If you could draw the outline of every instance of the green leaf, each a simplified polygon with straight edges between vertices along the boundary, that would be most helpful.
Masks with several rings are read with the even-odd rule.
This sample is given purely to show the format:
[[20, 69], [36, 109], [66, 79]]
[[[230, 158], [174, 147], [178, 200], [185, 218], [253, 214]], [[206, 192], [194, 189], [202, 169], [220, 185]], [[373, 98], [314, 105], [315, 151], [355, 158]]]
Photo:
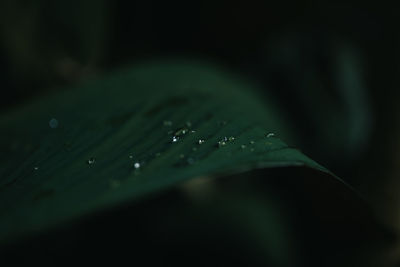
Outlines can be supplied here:
[[2, 135], [0, 179], [0, 240], [4, 242], [41, 231], [95, 212], [107, 209], [128, 201], [135, 201], [170, 188], [185, 181], [202, 176], [224, 176], [261, 168], [300, 166], [305, 166], [327, 173], [326, 169], [281, 140], [293, 140], [272, 103], [262, 102], [251, 90], [252, 86], [233, 75], [224, 72], [214, 66], [171, 61], [167, 62], [152, 62], [116, 73], [103, 80], [89, 82], [80, 88], [71, 89], [40, 99], [29, 105], [4, 115], [0, 119], [0, 127]]

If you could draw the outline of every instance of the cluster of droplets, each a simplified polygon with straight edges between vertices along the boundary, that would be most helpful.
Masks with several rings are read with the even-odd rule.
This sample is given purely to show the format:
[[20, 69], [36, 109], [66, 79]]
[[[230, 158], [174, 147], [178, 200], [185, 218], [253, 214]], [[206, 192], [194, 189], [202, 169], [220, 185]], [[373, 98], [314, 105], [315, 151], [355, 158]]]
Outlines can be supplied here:
[[222, 147], [226, 145], [227, 145], [228, 142], [232, 142], [236, 139], [232, 136], [228, 137], [225, 136], [224, 138], [219, 141], [218, 141], [217, 145], [219, 146], [217, 147]]
[[181, 137], [182, 137], [188, 133], [189, 131], [189, 129], [185, 127], [181, 128], [176, 131], [175, 132], [172, 138], [172, 142], [174, 143], [179, 141]]
[[[255, 151], [255, 148], [252, 146], [256, 143], [254, 142], [256, 141], [252, 140], [250, 141], [249, 142], [250, 146], [250, 150], [251, 152]], [[266, 138], [271, 138], [276, 136], [275, 133], [270, 132], [270, 133], [265, 134]], [[246, 149], [247, 147], [247, 145], [245, 144], [243, 144], [240, 146], [242, 150]], [[265, 144], [273, 144], [269, 142], [268, 142]]]
[[[172, 143], [176, 143], [184, 136], [189, 133], [195, 133], [195, 131], [190, 129], [192, 127], [192, 123], [189, 121], [185, 123], [185, 126], [174, 131], [169, 129], [168, 135], [172, 135]], [[217, 147], [221, 148], [225, 146], [229, 143], [235, 141], [235, 136], [225, 136], [217, 142]], [[255, 141], [251, 140], [248, 144], [244, 144], [240, 145], [240, 149], [244, 150], [250, 147], [250, 151], [254, 151], [254, 147]], [[191, 157], [186, 157], [185, 154], [180, 154], [179, 157], [182, 160], [186, 160], [187, 164], [191, 165], [195, 163], [195, 159]], [[142, 162], [134, 161], [133, 164], [134, 169], [136, 174], [142, 166]], [[49, 122], [49, 126], [52, 128], [57, 128], [59, 122], [55, 119], [51, 119]], [[119, 181], [113, 180], [110, 185], [111, 187], [115, 188], [119, 187], [120, 183]], [[173, 123], [169, 120], [165, 120], [162, 124], [166, 127], [172, 127]], [[94, 157], [87, 159], [86, 163], [89, 165], [93, 165], [96, 161]], [[204, 139], [198, 139], [196, 142], [197, 145], [202, 145], [207, 141]], [[265, 135], [268, 138], [275, 137], [275, 133], [270, 132]], [[225, 121], [220, 121], [218, 124], [222, 126], [228, 123]], [[161, 156], [160, 152], [154, 154], [155, 158]], [[192, 151], [197, 151], [198, 149], [195, 145], [192, 149]], [[134, 159], [133, 155], [129, 155], [129, 159], [133, 160]], [[39, 167], [34, 167], [35, 172]]]

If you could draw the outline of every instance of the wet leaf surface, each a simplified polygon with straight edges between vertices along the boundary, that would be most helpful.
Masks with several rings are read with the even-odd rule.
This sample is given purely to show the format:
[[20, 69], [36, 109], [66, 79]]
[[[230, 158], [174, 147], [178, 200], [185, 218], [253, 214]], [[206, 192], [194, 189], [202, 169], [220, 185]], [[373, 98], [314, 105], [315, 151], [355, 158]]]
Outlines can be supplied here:
[[5, 243], [15, 238], [45, 231], [49, 228], [131, 201], [138, 201], [143, 198], [166, 190], [191, 179], [204, 176], [212, 177], [225, 176], [262, 168], [298, 166], [306, 166], [325, 173], [329, 172], [294, 148], [286, 144], [283, 140], [293, 140], [272, 102], [266, 104], [249, 90], [252, 86], [232, 75], [224, 72], [213, 66], [183, 62], [152, 62], [116, 73], [102, 80], [89, 82], [79, 88], [68, 89], [35, 102], [23, 108], [1, 115], [0, 126], [3, 138], [0, 157], [2, 164], [0, 170], [0, 240]]

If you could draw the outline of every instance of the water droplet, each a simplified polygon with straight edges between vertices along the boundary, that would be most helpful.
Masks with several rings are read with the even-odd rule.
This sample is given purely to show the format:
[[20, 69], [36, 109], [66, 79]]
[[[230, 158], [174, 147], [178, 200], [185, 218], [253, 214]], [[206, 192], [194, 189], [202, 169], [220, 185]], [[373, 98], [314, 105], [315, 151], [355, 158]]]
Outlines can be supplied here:
[[203, 144], [205, 141], [204, 139], [199, 139], [198, 142], [199, 145]]
[[222, 140], [218, 141], [218, 147], [220, 147], [225, 146], [228, 140], [227, 136], [226, 138], [225, 136]]
[[53, 118], [49, 120], [49, 127], [53, 129], [57, 128], [59, 123], [58, 124], [58, 120], [54, 118]]
[[196, 131], [195, 130], [191, 130], [190, 133], [196, 133]]
[[228, 139], [228, 141], [232, 142], [233, 141], [236, 139], [232, 136], [231, 135]]
[[256, 143], [252, 140], [251, 139], [250, 144], [254, 145], [252, 144], [254, 144]]
[[251, 148], [250, 151], [252, 152], [256, 149], [253, 148]]
[[177, 136], [181, 136], [186, 134], [186, 132], [187, 134], [189, 130], [186, 128], [181, 128], [177, 130], [174, 135]]
[[174, 143], [178, 141], [179, 139], [179, 137], [175, 136], [172, 137], [172, 142], [174, 142]]
[[133, 159], [133, 155], [129, 155], [129, 158], [132, 159]]
[[266, 136], [268, 138], [276, 136], [275, 135], [275, 133], [268, 133]]
[[190, 158], [187, 159], [187, 163], [191, 165], [195, 163], [195, 160], [194, 159], [190, 157]]
[[193, 146], [192, 151], [197, 151], [197, 147], [194, 147]]
[[137, 169], [139, 169], [141, 166], [139, 162], [135, 162], [134, 164], [134, 168]]
[[247, 146], [243, 144], [242, 146], [241, 144], [241, 149], [245, 149], [246, 147]]
[[184, 124], [186, 124], [186, 126], [190, 128], [192, 125], [193, 124], [189, 121], [188, 121]]
[[34, 169], [36, 171], [40, 168], [36, 166], [32, 169]]
[[163, 120], [163, 125], [168, 127], [172, 126], [172, 121], [166, 120], [164, 122]]
[[95, 162], [95, 158], [91, 158], [87, 160], [87, 164], [90, 165], [94, 164]]
[[184, 154], [180, 154], [179, 156], [181, 159], [185, 158], [185, 155]]

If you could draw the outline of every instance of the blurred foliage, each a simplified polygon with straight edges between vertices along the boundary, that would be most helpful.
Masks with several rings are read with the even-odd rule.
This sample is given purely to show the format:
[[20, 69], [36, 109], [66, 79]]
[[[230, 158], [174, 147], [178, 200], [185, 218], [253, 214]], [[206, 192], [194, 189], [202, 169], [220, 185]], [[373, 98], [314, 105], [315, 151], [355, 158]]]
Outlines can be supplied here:
[[[0, 80], [3, 90], [1, 100], [3, 114], [37, 97], [98, 76], [124, 66], [150, 59], [167, 58], [205, 59], [219, 64], [260, 85], [255, 90], [267, 104], [277, 106], [280, 119], [287, 122], [287, 132], [292, 134], [288, 142], [299, 146], [304, 153], [326, 166], [360, 191], [373, 207], [378, 219], [391, 229], [400, 232], [400, 205], [398, 176], [400, 113], [397, 103], [399, 96], [398, 83], [398, 49], [400, 41], [397, 31], [398, 17], [396, 8], [377, 3], [341, 4], [334, 1], [324, 1], [317, 3], [306, 1], [245, 2], [241, 3], [206, 1], [197, 2], [177, 1], [91, 1], [20, 1], [5, 0], [0, 3]], [[399, 257], [398, 248], [389, 241], [382, 251], [389, 267], [395, 265]], [[305, 192], [319, 191], [319, 187], [310, 186]], [[370, 261], [371, 266], [385, 266], [383, 262], [378, 263]]]

